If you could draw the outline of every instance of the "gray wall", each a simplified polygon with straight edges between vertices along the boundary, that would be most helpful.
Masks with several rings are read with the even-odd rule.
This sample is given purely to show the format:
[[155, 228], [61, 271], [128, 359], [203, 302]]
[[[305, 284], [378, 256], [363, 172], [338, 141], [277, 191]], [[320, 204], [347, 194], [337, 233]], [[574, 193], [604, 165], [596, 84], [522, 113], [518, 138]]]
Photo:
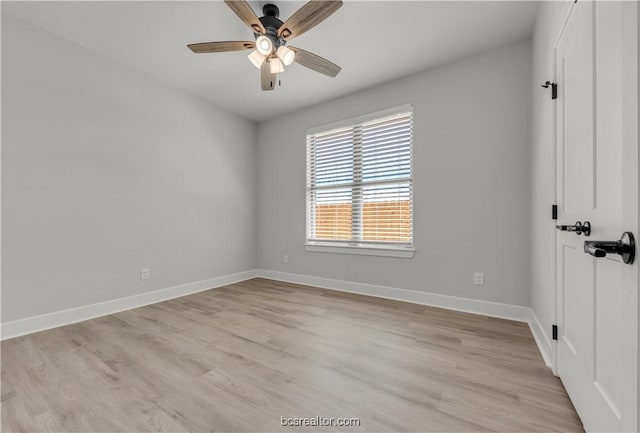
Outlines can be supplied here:
[[[6, 322], [257, 268], [317, 276], [529, 306], [530, 137], [531, 69], [529, 40], [511, 45], [263, 123], [256, 132], [256, 125], [3, 13], [2, 18], [2, 321]], [[305, 252], [305, 129], [407, 102], [415, 104], [415, 258], [405, 259]], [[486, 286], [473, 286], [473, 272], [485, 271]], [[151, 279], [141, 282], [138, 271], [143, 267], [151, 268]], [[282, 254], [289, 254], [289, 264], [282, 263]]]
[[546, 81], [555, 81], [555, 59], [554, 46], [571, 3], [567, 2], [543, 2], [540, 8], [532, 42], [532, 79], [531, 83], [532, 101], [532, 135], [531, 158], [532, 213], [531, 240], [531, 306], [547, 337], [545, 342], [547, 353], [552, 357], [553, 348], [551, 344], [551, 327], [555, 320], [555, 223], [550, 218], [551, 206], [555, 201], [555, 146], [556, 104], [550, 98], [550, 90], [541, 89], [540, 85]]
[[[258, 266], [264, 269], [302, 274], [528, 306], [530, 281], [530, 188], [531, 56], [530, 41], [525, 41], [382, 85], [375, 88], [280, 117], [258, 125]], [[413, 259], [361, 256], [308, 252], [304, 251], [305, 231], [305, 134], [308, 128], [402, 104], [408, 102], [414, 104], [415, 246], [417, 251]], [[477, 271], [485, 272], [485, 286], [473, 286], [473, 274]], [[289, 254], [289, 264], [283, 264], [282, 255]]]
[[[255, 268], [256, 125], [107, 60], [85, 49], [3, 14], [2, 23], [2, 318], [4, 322], [205, 279]], [[151, 268], [151, 280], [140, 281], [139, 268]]]

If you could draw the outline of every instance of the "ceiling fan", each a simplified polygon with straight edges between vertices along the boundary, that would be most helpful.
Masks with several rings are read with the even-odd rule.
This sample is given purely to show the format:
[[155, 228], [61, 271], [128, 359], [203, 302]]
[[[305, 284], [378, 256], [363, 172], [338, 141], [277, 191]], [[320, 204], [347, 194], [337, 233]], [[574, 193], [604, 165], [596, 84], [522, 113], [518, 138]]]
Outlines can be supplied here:
[[339, 66], [317, 55], [299, 48], [286, 45], [289, 41], [313, 28], [331, 15], [342, 6], [342, 0], [311, 0], [295, 12], [290, 18], [283, 22], [279, 18], [279, 8], [273, 4], [264, 4], [263, 9], [264, 17], [258, 18], [246, 0], [225, 0], [225, 2], [241, 20], [251, 28], [254, 33], [255, 41], [227, 41], [196, 43], [187, 45], [194, 53], [210, 53], [231, 51], [254, 50], [248, 56], [251, 62], [261, 70], [261, 84], [262, 90], [274, 90], [277, 74], [284, 71], [284, 66], [295, 62], [315, 71], [334, 78], [342, 70]]

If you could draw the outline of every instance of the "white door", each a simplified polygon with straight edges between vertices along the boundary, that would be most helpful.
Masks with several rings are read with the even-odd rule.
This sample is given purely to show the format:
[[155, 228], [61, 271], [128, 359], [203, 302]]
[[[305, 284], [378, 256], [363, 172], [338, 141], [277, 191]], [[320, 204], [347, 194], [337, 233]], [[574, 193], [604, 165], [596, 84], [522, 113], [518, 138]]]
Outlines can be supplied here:
[[557, 117], [557, 170], [558, 224], [571, 225], [578, 221], [591, 223], [592, 231], [588, 237], [567, 231], [559, 231], [557, 238], [557, 265], [558, 325], [557, 370], [587, 431], [638, 431], [638, 258], [631, 264], [624, 264], [617, 253], [598, 259], [584, 252], [584, 240], [616, 241], [628, 230], [638, 239], [638, 6], [635, 2], [594, 2], [579, 0], [574, 6], [556, 47], [556, 76], [558, 84]]

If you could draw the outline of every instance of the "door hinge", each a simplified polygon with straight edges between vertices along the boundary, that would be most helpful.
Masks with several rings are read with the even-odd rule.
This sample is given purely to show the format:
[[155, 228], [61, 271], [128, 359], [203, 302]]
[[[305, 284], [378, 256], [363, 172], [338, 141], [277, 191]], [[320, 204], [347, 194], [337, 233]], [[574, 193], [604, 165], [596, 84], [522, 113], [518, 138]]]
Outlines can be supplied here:
[[555, 203], [553, 206], [552, 204], [552, 220], [557, 220], [558, 218], [558, 207]]
[[552, 339], [554, 340], [558, 340], [558, 329], [557, 325], [552, 325]]
[[557, 83], [551, 83], [550, 81], [546, 81], [542, 86], [544, 88], [549, 88], [549, 86], [551, 86], [552, 92], [552, 100], [558, 99], [557, 98], [557, 87], [558, 87]]

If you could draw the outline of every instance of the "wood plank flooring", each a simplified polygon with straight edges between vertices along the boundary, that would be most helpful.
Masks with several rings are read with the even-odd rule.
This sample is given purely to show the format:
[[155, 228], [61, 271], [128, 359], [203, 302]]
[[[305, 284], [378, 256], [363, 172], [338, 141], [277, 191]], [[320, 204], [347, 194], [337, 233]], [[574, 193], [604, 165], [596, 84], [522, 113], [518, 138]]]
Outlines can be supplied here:
[[[2, 342], [1, 363], [2, 370], [1, 431], [112, 432], [191, 431], [195, 432], [338, 431], [421, 431], [455, 432], [582, 431], [581, 424], [559, 380], [546, 368], [526, 324], [398, 302], [261, 279], [253, 280]], [[280, 417], [316, 417], [359, 418], [360, 426], [282, 427]]]

